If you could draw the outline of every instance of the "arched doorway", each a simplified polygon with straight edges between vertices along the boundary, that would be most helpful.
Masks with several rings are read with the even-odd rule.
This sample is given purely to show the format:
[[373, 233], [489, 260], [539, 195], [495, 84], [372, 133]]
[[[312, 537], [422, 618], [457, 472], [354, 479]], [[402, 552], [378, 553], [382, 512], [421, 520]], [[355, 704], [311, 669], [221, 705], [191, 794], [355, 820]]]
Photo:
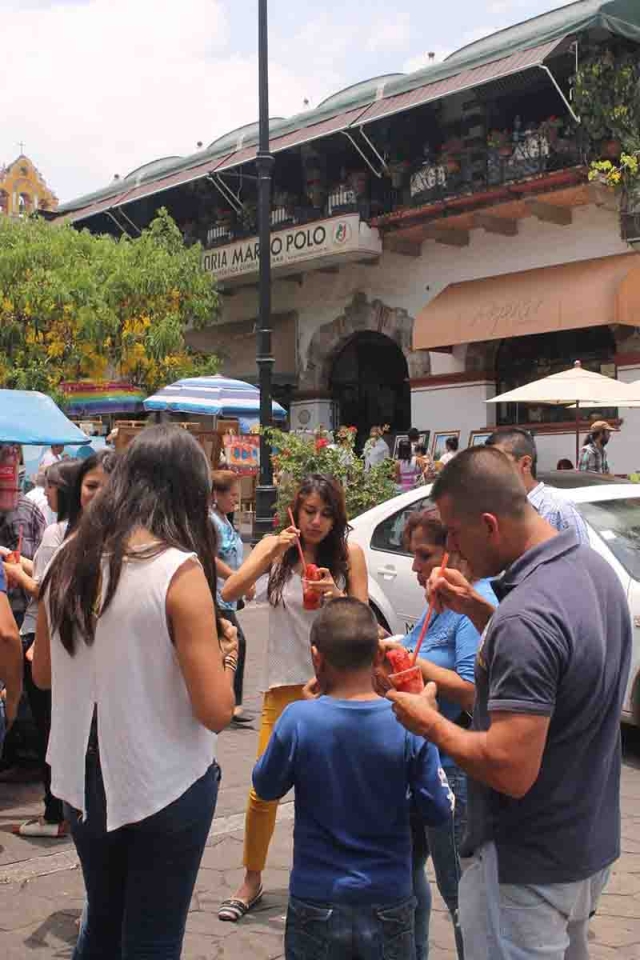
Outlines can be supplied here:
[[407, 361], [400, 347], [387, 336], [371, 331], [363, 331], [353, 335], [341, 346], [334, 359], [329, 378], [329, 384], [333, 400], [338, 404], [340, 423], [358, 428], [357, 444], [360, 448], [364, 442], [372, 425], [390, 424], [391, 432], [405, 432], [410, 428], [411, 402]]
[[[585, 369], [604, 374], [615, 376], [615, 339], [609, 327], [604, 326], [567, 330], [516, 337], [501, 342], [496, 355], [496, 393], [500, 394], [549, 375], [568, 369], [574, 360], [579, 360]], [[562, 406], [519, 404], [498, 404], [498, 424], [516, 423], [531, 424], [565, 421], [573, 418], [573, 412]], [[616, 408], [591, 410], [584, 409], [583, 416], [597, 415], [598, 420], [618, 417]]]

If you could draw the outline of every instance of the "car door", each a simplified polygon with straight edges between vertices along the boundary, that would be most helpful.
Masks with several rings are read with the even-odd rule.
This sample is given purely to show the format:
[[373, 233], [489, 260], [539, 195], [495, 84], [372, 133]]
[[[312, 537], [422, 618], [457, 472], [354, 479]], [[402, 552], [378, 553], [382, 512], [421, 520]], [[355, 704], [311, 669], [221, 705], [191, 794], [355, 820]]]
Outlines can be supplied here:
[[420, 615], [425, 605], [424, 591], [420, 587], [412, 570], [413, 559], [403, 541], [403, 532], [409, 514], [427, 508], [432, 502], [426, 497], [395, 511], [378, 523], [373, 531], [370, 543], [369, 562], [369, 573], [376, 582], [395, 614], [397, 629], [406, 632], [411, 628]]

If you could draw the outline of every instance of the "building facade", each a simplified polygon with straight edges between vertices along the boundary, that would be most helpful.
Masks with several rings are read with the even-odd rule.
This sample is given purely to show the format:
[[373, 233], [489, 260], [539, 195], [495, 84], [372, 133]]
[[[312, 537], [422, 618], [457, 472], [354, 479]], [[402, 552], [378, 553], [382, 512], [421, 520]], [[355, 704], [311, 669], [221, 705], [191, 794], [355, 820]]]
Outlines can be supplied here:
[[31, 160], [21, 153], [13, 162], [6, 166], [0, 166], [0, 215], [15, 217], [27, 216], [38, 211], [55, 211], [58, 206], [58, 199]]
[[[640, 379], [640, 260], [621, 232], [618, 197], [588, 180], [589, 160], [602, 155], [603, 144], [590, 139], [571, 102], [576, 69], [584, 60], [601, 56], [636, 56], [640, 45], [640, 19], [624, 1], [583, 0], [462, 48], [442, 63], [414, 74], [375, 78], [332, 96], [314, 110], [290, 120], [273, 119], [271, 147], [275, 155], [271, 245], [274, 371], [277, 398], [289, 406], [292, 429], [342, 422], [356, 425], [362, 440], [372, 424], [389, 423], [394, 434], [416, 425], [435, 445], [439, 434], [457, 434], [464, 447], [498, 424], [524, 423], [535, 432], [545, 469], [562, 457], [574, 458], [574, 412], [550, 407], [513, 409], [485, 404], [492, 396], [580, 361], [585, 367], [627, 380]], [[224, 304], [219, 323], [191, 335], [192, 346], [220, 354], [225, 374], [255, 380], [255, 333], [259, 252], [256, 223], [255, 168], [257, 125], [229, 133], [193, 157], [156, 160], [108, 188], [60, 208], [63, 217], [96, 231], [125, 232], [146, 225], [160, 206], [167, 206], [188, 239], [203, 243], [203, 265], [217, 277]], [[612, 440], [610, 461], [618, 474], [639, 468], [640, 411], [584, 411], [582, 429], [587, 433], [590, 417], [623, 418], [624, 443]]]

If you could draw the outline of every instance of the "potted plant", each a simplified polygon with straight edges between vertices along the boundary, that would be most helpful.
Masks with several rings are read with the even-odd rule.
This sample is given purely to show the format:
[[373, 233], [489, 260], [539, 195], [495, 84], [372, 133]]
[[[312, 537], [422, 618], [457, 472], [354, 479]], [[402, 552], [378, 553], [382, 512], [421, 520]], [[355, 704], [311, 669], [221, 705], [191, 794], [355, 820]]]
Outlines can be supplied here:
[[549, 143], [553, 146], [557, 142], [560, 132], [564, 125], [564, 121], [560, 118], [552, 115], [541, 122], [538, 129], [538, 135], [546, 137]]
[[489, 131], [487, 138], [487, 145], [489, 149], [497, 152], [499, 156], [504, 157], [510, 156], [512, 152], [511, 136], [508, 130], [496, 130]]
[[459, 172], [460, 168], [460, 157], [463, 147], [463, 143], [461, 139], [457, 138], [451, 138], [442, 145], [439, 158], [439, 162], [444, 165], [450, 174]]
[[640, 125], [640, 98], [637, 91], [640, 80], [640, 68], [636, 58], [627, 53], [615, 55], [610, 49], [587, 60], [579, 67], [574, 79], [574, 106], [580, 117], [582, 126], [593, 142], [599, 144], [598, 153], [610, 159], [619, 157], [625, 149], [626, 142], [636, 136]]

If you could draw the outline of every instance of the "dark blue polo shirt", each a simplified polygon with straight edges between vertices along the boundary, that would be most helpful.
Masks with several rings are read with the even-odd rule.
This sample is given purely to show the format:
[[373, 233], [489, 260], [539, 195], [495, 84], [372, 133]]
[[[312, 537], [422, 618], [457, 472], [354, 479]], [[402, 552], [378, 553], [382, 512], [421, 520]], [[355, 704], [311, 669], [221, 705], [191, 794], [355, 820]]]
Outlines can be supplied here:
[[569, 530], [532, 549], [513, 563], [493, 586], [500, 603], [485, 632], [476, 663], [476, 700], [473, 729], [488, 730], [491, 712], [503, 711], [551, 717], [539, 777], [524, 798], [515, 800], [469, 779], [468, 831], [462, 850], [467, 855], [491, 839], [497, 846], [500, 883], [535, 884], [572, 882], [587, 878], [618, 858], [620, 851], [620, 778], [621, 768], [620, 717], [629, 669], [632, 638], [630, 616], [625, 592], [610, 565], [593, 548], [579, 545], [574, 530]]

